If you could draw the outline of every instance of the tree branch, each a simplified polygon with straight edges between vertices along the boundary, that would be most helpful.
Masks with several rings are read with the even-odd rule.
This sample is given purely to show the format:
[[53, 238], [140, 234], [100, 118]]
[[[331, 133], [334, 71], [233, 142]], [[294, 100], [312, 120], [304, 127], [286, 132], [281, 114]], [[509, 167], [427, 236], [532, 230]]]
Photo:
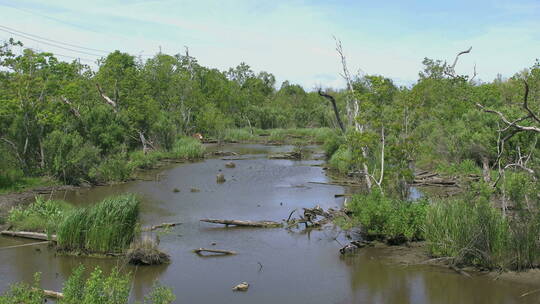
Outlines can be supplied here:
[[338, 109], [336, 103], [335, 98], [329, 94], [323, 93], [321, 88], [319, 88], [318, 93], [319, 95], [328, 99], [329, 99], [333, 107], [333, 108], [337, 121], [342, 132], [345, 133], [345, 129], [340, 117]]

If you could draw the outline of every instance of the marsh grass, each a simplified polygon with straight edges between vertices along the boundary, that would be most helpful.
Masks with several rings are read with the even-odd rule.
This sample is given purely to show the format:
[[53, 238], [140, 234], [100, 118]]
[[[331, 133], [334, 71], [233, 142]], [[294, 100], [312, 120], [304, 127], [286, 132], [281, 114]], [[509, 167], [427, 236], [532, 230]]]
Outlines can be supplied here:
[[204, 157], [205, 148], [200, 141], [194, 138], [188, 137], [181, 137], [174, 143], [172, 153], [173, 157], [181, 159], [185, 159], [192, 160], [200, 159]]
[[486, 201], [482, 200], [474, 202], [458, 199], [454, 200], [436, 202], [428, 211], [425, 226], [425, 234], [428, 246], [428, 250], [431, 255], [439, 257], [452, 257], [455, 264], [470, 265], [489, 268], [504, 268], [508, 266], [507, 258], [513, 254], [510, 245], [511, 237], [509, 223], [499, 210], [495, 209]]
[[111, 253], [120, 252], [127, 248], [134, 238], [137, 230], [137, 223], [139, 212], [139, 201], [134, 195], [129, 194], [107, 198], [95, 205], [88, 207], [75, 210], [68, 215], [60, 225], [57, 233], [58, 245], [61, 250], [89, 253]]
[[18, 206], [11, 209], [8, 214], [7, 221], [16, 230], [38, 232], [45, 232], [49, 234], [56, 233], [59, 224], [74, 207], [66, 202], [55, 200], [46, 200], [41, 196], [36, 197], [34, 202], [27, 206]]

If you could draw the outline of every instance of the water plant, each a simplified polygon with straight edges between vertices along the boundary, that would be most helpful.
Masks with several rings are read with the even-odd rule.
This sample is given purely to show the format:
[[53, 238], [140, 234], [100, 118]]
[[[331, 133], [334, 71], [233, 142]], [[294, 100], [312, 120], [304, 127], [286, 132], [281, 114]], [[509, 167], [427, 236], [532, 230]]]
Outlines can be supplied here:
[[68, 215], [60, 225], [57, 233], [58, 245], [60, 249], [71, 251], [76, 251], [98, 253], [111, 253], [120, 252], [127, 248], [134, 238], [136, 233], [139, 210], [139, 202], [135, 195], [131, 194], [126, 194], [119, 196], [106, 198], [101, 202], [89, 207], [81, 208], [75, 210]]

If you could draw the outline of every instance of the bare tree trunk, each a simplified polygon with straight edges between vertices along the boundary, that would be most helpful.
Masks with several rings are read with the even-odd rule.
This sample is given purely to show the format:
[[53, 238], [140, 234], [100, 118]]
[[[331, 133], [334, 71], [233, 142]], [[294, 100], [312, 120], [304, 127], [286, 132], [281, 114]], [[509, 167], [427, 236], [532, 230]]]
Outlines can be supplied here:
[[484, 182], [489, 183], [491, 182], [490, 168], [489, 164], [489, 160], [486, 156], [482, 156], [483, 177], [484, 181]]
[[332, 96], [328, 94], [322, 92], [322, 91], [319, 87], [318, 93], [319, 95], [328, 99], [329, 99], [333, 107], [334, 113], [339, 126], [343, 133], [345, 133], [345, 128], [341, 120], [338, 109], [336, 103], [335, 98]]

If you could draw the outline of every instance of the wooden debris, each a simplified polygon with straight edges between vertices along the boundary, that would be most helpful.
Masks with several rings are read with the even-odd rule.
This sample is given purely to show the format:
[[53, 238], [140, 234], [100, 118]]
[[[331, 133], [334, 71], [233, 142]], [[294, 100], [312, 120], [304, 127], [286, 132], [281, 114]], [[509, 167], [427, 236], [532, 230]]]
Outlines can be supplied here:
[[281, 154], [268, 155], [269, 159], [284, 159], [295, 160], [299, 160], [302, 158], [302, 154], [300, 152], [292, 151], [293, 152], [279, 153]]
[[23, 247], [31, 246], [35, 245], [46, 244], [50, 243], [50, 241], [40, 241], [42, 242], [37, 242], [25, 244], [9, 246], [5, 247], [1, 247], [0, 250], [3, 249], [7, 249]]
[[216, 151], [212, 152], [212, 155], [217, 156], [238, 156], [239, 154], [235, 152], [229, 151]]
[[164, 223], [148, 227], [143, 228], [142, 231], [151, 231], [162, 228], [167, 228], [177, 226], [183, 224], [179, 222], [175, 223]]
[[307, 183], [315, 184], [330, 185], [342, 186], [355, 187], [360, 187], [364, 185], [356, 182], [349, 182], [345, 181], [337, 182], [317, 182], [311, 181]]
[[216, 182], [219, 183], [224, 183], [226, 180], [224, 176], [224, 174], [220, 174], [222, 173], [218, 174], [217, 174], [216, 178]]
[[233, 220], [211, 219], [202, 219], [199, 221], [209, 223], [222, 224], [228, 226], [230, 225], [235, 226], [249, 227], [268, 228], [281, 227], [282, 225], [283, 224], [277, 222], [271, 221], [255, 221]]
[[16, 237], [26, 238], [31, 239], [49, 241], [56, 241], [56, 235], [52, 235], [51, 234], [50, 239], [47, 234], [43, 233], [32, 232], [22, 231], [9, 231], [5, 230], [7, 231], [1, 231], [0, 234], [2, 235], [6, 235]]
[[235, 163], [231, 161], [232, 162], [227, 162], [225, 165], [226, 168], [235, 168], [236, 166], [236, 164]]
[[64, 294], [63, 293], [54, 291], [48, 290], [43, 289], [43, 290], [35, 288], [31, 288], [34, 290], [38, 290], [42, 291], [44, 295], [46, 298], [57, 299], [62, 299], [64, 298]]
[[202, 255], [202, 252], [217, 253], [217, 254], [230, 255], [234, 255], [237, 253], [234, 251], [224, 250], [216, 249], [200, 248], [192, 250], [197, 254]]
[[370, 242], [364, 241], [351, 241], [350, 243], [344, 246], [339, 250], [341, 254], [353, 253], [357, 251], [358, 249], [363, 248], [368, 246], [372, 246], [374, 245]]
[[345, 193], [341, 194], [335, 194], [334, 196], [335, 198], [342, 197], [351, 197], [354, 195], [351, 193]]
[[446, 178], [440, 177], [438, 173], [431, 173], [427, 171], [423, 171], [416, 174], [412, 185], [419, 186], [425, 186], [448, 187], [459, 187], [457, 180], [450, 178]]
[[233, 291], [247, 291], [249, 287], [249, 284], [247, 282], [243, 282], [237, 285], [232, 288]]

